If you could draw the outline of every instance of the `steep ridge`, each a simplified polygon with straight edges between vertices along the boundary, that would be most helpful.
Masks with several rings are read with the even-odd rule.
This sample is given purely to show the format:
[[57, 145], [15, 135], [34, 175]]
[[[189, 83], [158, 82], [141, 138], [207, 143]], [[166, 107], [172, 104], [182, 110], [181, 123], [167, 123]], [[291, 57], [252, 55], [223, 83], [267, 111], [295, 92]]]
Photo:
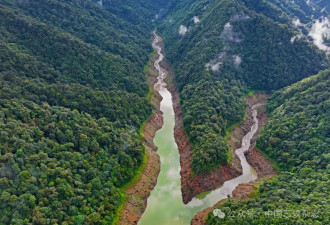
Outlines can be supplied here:
[[[175, 75], [167, 61], [162, 61], [162, 67], [168, 71], [168, 75], [165, 82], [168, 84], [168, 88], [172, 94], [173, 105], [175, 116], [175, 123], [174, 134], [180, 155], [180, 164], [181, 168], [180, 173], [181, 177], [181, 181], [182, 201], [186, 204], [192, 200], [197, 194], [215, 189], [221, 184], [242, 174], [242, 168], [239, 160], [234, 151], [235, 149], [239, 148], [241, 139], [245, 135], [236, 135], [237, 140], [234, 146], [230, 146], [231, 152], [231, 164], [221, 166], [214, 171], [196, 175], [192, 170], [192, 156], [191, 147], [187, 137], [187, 135], [183, 127], [182, 114], [182, 109], [180, 103], [179, 93], [174, 80]], [[247, 133], [248, 127], [245, 133]]]
[[[251, 146], [245, 154], [247, 161], [255, 170], [258, 176], [258, 179], [247, 183], [239, 184], [235, 189], [232, 194], [232, 199], [246, 200], [252, 197], [257, 190], [258, 186], [265, 180], [277, 175], [277, 172], [273, 165], [273, 163], [262, 154], [255, 146], [257, 137], [259, 136], [260, 132], [265, 125], [267, 121], [268, 117], [265, 108], [265, 104], [269, 95], [258, 93], [251, 96], [246, 97], [245, 100], [248, 106], [246, 119], [240, 125], [235, 127], [230, 133], [230, 139], [227, 141], [231, 149], [235, 149], [239, 147], [240, 141], [244, 135], [248, 132], [252, 122], [251, 106], [257, 103], [262, 103], [262, 107], [258, 107], [258, 113], [257, 117], [259, 121], [259, 130], [251, 141]], [[221, 205], [225, 203], [229, 199], [226, 199], [219, 202], [213, 206], [202, 211], [195, 215], [191, 222], [192, 225], [201, 225], [205, 224], [209, 213], [213, 211], [216, 207]]]
[[[328, 198], [329, 186], [329, 175], [327, 171], [329, 164], [329, 124], [328, 120], [329, 116], [330, 70], [325, 70], [316, 75], [303, 80], [275, 93], [267, 106], [270, 113], [270, 118], [257, 142], [257, 146], [274, 160], [282, 171], [279, 176], [270, 181], [267, 181], [258, 188], [259, 193], [255, 194], [256, 198], [245, 202], [235, 201], [227, 202], [218, 208], [226, 214], [231, 210], [231, 215], [238, 215], [221, 219], [209, 214], [206, 224], [217, 224], [220, 219], [222, 224], [239, 224], [243, 223], [254, 224], [266, 224], [283, 223], [294, 224], [298, 223], [305, 224], [327, 224], [329, 220], [329, 202]], [[247, 212], [248, 209], [253, 213], [242, 217], [238, 216], [240, 211]]]
[[[178, 88], [182, 110], [184, 131], [187, 135], [191, 149], [192, 161], [191, 168], [195, 175], [218, 170], [219, 166], [228, 164], [230, 156], [225, 137], [228, 129], [243, 118], [245, 105], [242, 99], [249, 89], [257, 89], [267, 91], [275, 90], [291, 84], [299, 80], [316, 73], [329, 65], [326, 54], [321, 51], [306, 38], [292, 39], [296, 33], [291, 23], [293, 18], [278, 7], [270, 3], [264, 4], [264, 8], [258, 9], [257, 4], [250, 1], [227, 1], [187, 0], [180, 2], [172, 2], [171, 7], [173, 11], [165, 19], [159, 30], [163, 35], [166, 49], [168, 53], [167, 57], [172, 65], [176, 75], [175, 80]], [[280, 22], [269, 17], [273, 14], [283, 14], [283, 21]]]

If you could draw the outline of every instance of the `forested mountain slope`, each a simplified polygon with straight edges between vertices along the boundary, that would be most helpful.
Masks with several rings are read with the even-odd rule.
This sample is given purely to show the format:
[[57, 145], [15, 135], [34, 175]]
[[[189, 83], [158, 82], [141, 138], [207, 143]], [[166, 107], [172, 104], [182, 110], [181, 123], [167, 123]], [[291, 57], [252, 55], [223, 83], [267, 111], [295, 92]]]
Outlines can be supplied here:
[[[270, 119], [257, 142], [258, 147], [276, 161], [282, 171], [280, 175], [272, 180], [266, 182], [259, 187], [259, 194], [255, 199], [244, 201], [231, 200], [219, 208], [228, 215], [230, 210], [233, 216], [220, 219], [215, 217], [210, 214], [208, 218], [208, 224], [217, 224], [221, 219], [221, 224], [329, 224], [330, 220], [329, 213], [329, 163], [330, 129], [329, 125], [330, 111], [330, 69], [303, 80], [275, 93], [268, 104]], [[245, 212], [245, 217], [240, 217], [239, 212]]]
[[[252, 89], [270, 91], [285, 87], [330, 66], [326, 54], [318, 49], [306, 38], [307, 31], [291, 24], [297, 16], [303, 23], [311, 23], [313, 17], [328, 15], [328, 6], [324, 0], [311, 0], [307, 6], [301, 1], [271, 0], [267, 1], [233, 0], [173, 0], [169, 6], [165, 0], [1, 0], [0, 5], [0, 219], [0, 224], [112, 224], [123, 198], [120, 188], [133, 178], [144, 157], [144, 151], [139, 130], [144, 121], [151, 115], [152, 108], [147, 99], [149, 89], [146, 83], [144, 68], [151, 52], [150, 33], [156, 21], [167, 15], [159, 30], [164, 36], [168, 57], [175, 70], [184, 116], [184, 127], [192, 144], [194, 173], [202, 173], [228, 161], [228, 150], [224, 137], [228, 128], [243, 118], [245, 107], [241, 97]], [[271, 156], [280, 157], [279, 165], [289, 171], [286, 176], [290, 178], [298, 174], [320, 180], [326, 175], [318, 177], [315, 171], [324, 171], [323, 157], [313, 158], [315, 151], [299, 154], [294, 149], [283, 154], [276, 150], [283, 146], [295, 147], [293, 139], [288, 142], [270, 138], [277, 129], [276, 116], [289, 99], [298, 98], [294, 93], [299, 92], [313, 83], [321, 90], [319, 79], [329, 79], [328, 71], [275, 94], [269, 106], [274, 121], [268, 126], [274, 126], [265, 131], [258, 144], [267, 150]], [[313, 132], [324, 128], [326, 117], [321, 117], [303, 125], [311, 128], [307, 136], [318, 145], [323, 142], [323, 136], [316, 137]], [[302, 163], [312, 158], [317, 162], [314, 170], [302, 168]], [[311, 87], [305, 90], [322, 97], [317, 101], [323, 101], [326, 96]], [[315, 196], [320, 196], [324, 186], [318, 186]], [[312, 7], [324, 10], [319, 14], [310, 11]], [[311, 102], [320, 111], [323, 103]], [[309, 139], [303, 142], [304, 149], [309, 149]], [[305, 107], [312, 117], [314, 108]], [[295, 118], [277, 117], [288, 120], [290, 124]], [[294, 160], [288, 159], [288, 155], [295, 155]], [[299, 32], [306, 34], [298, 37]], [[270, 182], [265, 189], [271, 188]], [[297, 134], [294, 138], [303, 138]]]
[[166, 10], [168, 5], [169, 0], [111, 0], [92, 0], [96, 2], [108, 11], [117, 15], [125, 20], [129, 21], [134, 24], [138, 24], [140, 28], [144, 26], [153, 27], [149, 20], [159, 20]]
[[192, 146], [193, 156], [193, 170], [198, 173], [207, 171], [218, 165], [227, 161], [227, 146], [219, 135], [224, 137], [228, 128], [243, 117], [244, 109], [242, 97], [249, 90], [259, 90], [268, 91], [277, 90], [318, 72], [330, 65], [325, 52], [321, 51], [304, 36], [296, 38], [297, 30], [292, 24], [293, 18], [270, 1], [228, 0], [213, 1], [209, 0], [186, 0], [181, 2], [173, 1], [170, 7], [173, 11], [167, 17], [159, 29], [164, 38], [169, 60], [174, 68], [182, 106], [184, 126]]
[[[102, 6], [99, 1], [39, 0], [5, 0], [0, 2], [0, 200], [0, 224], [111, 224], [122, 200], [120, 189], [124, 184], [131, 180], [144, 157], [144, 150], [139, 132], [140, 126], [151, 114], [151, 107], [146, 97], [149, 90], [143, 70], [152, 49], [150, 45], [150, 33], [153, 26], [152, 21], [159, 10], [144, 8], [153, 1], [131, 1], [131, 5], [122, 13], [124, 2], [119, 0], [117, 5], [109, 5], [118, 1], [104, 1]], [[133, 15], [139, 10], [149, 13], [140, 18], [129, 19], [125, 16], [127, 11]]]

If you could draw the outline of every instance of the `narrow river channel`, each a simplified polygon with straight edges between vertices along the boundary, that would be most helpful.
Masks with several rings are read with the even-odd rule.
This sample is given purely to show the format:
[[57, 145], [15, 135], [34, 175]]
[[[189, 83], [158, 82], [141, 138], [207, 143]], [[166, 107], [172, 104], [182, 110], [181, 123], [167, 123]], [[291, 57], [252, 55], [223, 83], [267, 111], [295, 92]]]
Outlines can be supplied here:
[[243, 183], [247, 183], [258, 178], [256, 173], [246, 160], [244, 152], [249, 149], [251, 140], [258, 129], [257, 108], [261, 104], [257, 104], [252, 107], [252, 113], [254, 121], [250, 132], [243, 137], [241, 148], [234, 150], [240, 159], [243, 170], [243, 174], [231, 180], [226, 181], [222, 186], [209, 193], [203, 198], [193, 198], [192, 201], [185, 205], [182, 201], [180, 174], [180, 166], [178, 149], [174, 137], [174, 132], [175, 118], [171, 94], [166, 87], [164, 80], [167, 74], [166, 70], [160, 66], [160, 62], [164, 59], [164, 55], [161, 53], [162, 49], [159, 43], [161, 38], [154, 32], [154, 40], [152, 44], [159, 56], [158, 60], [154, 63], [158, 73], [158, 81], [154, 87], [160, 94], [163, 98], [160, 105], [160, 109], [163, 113], [164, 121], [164, 125], [155, 135], [154, 142], [158, 149], [157, 153], [160, 157], [161, 163], [161, 168], [156, 185], [147, 202], [147, 207], [138, 224], [141, 225], [189, 225], [191, 220], [199, 211], [212, 206], [219, 201], [226, 198], [230, 195], [237, 185]]

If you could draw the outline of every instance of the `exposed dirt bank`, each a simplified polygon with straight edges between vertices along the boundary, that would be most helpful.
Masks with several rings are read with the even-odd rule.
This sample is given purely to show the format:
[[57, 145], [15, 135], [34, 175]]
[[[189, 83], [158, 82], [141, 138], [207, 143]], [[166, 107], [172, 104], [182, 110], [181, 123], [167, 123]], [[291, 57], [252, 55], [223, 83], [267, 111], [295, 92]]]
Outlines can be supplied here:
[[[249, 183], [243, 184], [239, 184], [233, 192], [233, 198], [240, 199], [249, 199], [251, 192], [255, 191], [258, 185], [265, 180], [270, 178], [277, 174], [277, 173], [272, 163], [263, 156], [262, 153], [257, 150], [255, 146], [255, 142], [259, 134], [262, 127], [266, 124], [267, 120], [267, 116], [264, 105], [257, 108], [258, 112], [257, 117], [259, 121], [259, 128], [257, 134], [251, 139], [252, 143], [250, 148], [245, 154], [248, 162], [256, 171], [258, 175], [258, 179]], [[259, 103], [266, 103], [267, 97], [269, 97], [265, 94], [256, 93], [255, 95], [246, 97], [245, 100], [248, 106], [247, 109], [247, 116], [245, 121], [241, 125], [236, 127], [231, 131], [231, 135], [228, 143], [231, 149], [235, 149], [239, 147], [242, 138], [249, 130], [253, 122], [252, 120], [251, 109], [252, 105]], [[191, 222], [192, 225], [202, 225], [206, 224], [206, 218], [209, 213], [214, 210], [214, 208], [222, 204], [228, 200], [222, 200], [216, 204], [212, 207], [206, 209], [200, 212], [195, 216]]]
[[127, 197], [125, 205], [124, 205], [120, 214], [119, 223], [117, 224], [124, 225], [130, 225], [137, 224], [142, 215], [146, 208], [147, 204], [147, 199], [155, 186], [157, 182], [157, 178], [160, 170], [160, 161], [159, 157], [156, 152], [158, 148], [154, 145], [153, 140], [157, 130], [161, 128], [163, 124], [163, 120], [162, 113], [159, 108], [160, 108], [161, 97], [157, 91], [155, 91], [153, 87], [157, 80], [157, 72], [154, 67], [154, 63], [157, 59], [159, 55], [155, 54], [151, 58], [151, 62], [147, 74], [147, 79], [149, 86], [152, 90], [151, 103], [153, 105], [154, 111], [153, 116], [147, 121], [143, 131], [144, 135], [144, 139], [143, 142], [146, 150], [147, 158], [144, 169], [140, 177], [136, 183], [126, 189]]
[[[183, 127], [182, 116], [182, 110], [180, 104], [179, 94], [174, 81], [174, 74], [172, 69], [168, 63], [164, 60], [160, 65], [168, 71], [168, 75], [166, 79], [166, 83], [168, 84], [168, 89], [172, 94], [173, 105], [175, 114], [175, 129], [174, 133], [176, 142], [177, 143], [180, 155], [181, 173], [181, 186], [183, 202], [186, 204], [195, 196], [203, 192], [215, 189], [226, 181], [238, 176], [242, 174], [242, 168], [239, 160], [236, 154], [232, 153], [232, 163], [229, 165], [221, 166], [217, 168], [210, 172], [204, 174], [198, 175], [194, 175], [192, 171], [192, 156], [191, 149], [188, 142], [187, 136], [185, 132], [182, 128]], [[166, 55], [165, 53], [162, 54]]]

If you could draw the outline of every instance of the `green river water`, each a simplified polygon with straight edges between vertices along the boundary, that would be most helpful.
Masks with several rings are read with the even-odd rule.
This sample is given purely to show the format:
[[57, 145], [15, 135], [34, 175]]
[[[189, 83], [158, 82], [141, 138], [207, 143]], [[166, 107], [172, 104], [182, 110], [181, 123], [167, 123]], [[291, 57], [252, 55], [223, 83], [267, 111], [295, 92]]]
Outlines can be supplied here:
[[157, 131], [154, 142], [158, 149], [157, 153], [160, 157], [161, 163], [161, 168], [156, 185], [147, 202], [147, 207], [138, 224], [139, 225], [189, 225], [191, 220], [199, 211], [212, 206], [220, 200], [227, 198], [227, 195], [231, 195], [236, 186], [241, 183], [247, 183], [257, 179], [256, 171], [247, 163], [244, 153], [250, 146], [250, 141], [258, 129], [257, 111], [255, 109], [258, 105], [252, 106], [252, 111], [254, 122], [250, 132], [242, 139], [242, 147], [235, 151], [240, 159], [243, 170], [242, 175], [226, 182], [220, 187], [207, 194], [201, 199], [195, 198], [187, 204], [183, 204], [182, 200], [180, 174], [180, 166], [178, 149], [174, 137], [174, 130], [175, 120], [171, 94], [167, 89], [164, 80], [168, 73], [158, 64], [164, 59], [159, 43], [160, 37], [154, 32], [155, 38], [152, 45], [159, 55], [159, 59], [155, 62], [155, 66], [159, 73], [158, 77], [158, 81], [155, 85], [155, 88], [163, 98], [159, 107], [163, 113], [164, 121], [163, 127]]

